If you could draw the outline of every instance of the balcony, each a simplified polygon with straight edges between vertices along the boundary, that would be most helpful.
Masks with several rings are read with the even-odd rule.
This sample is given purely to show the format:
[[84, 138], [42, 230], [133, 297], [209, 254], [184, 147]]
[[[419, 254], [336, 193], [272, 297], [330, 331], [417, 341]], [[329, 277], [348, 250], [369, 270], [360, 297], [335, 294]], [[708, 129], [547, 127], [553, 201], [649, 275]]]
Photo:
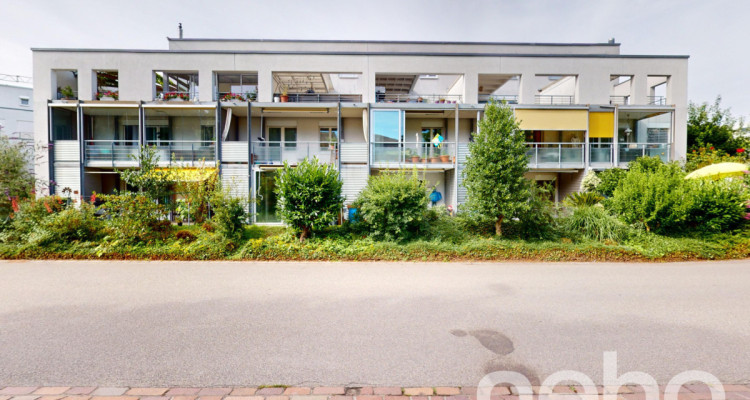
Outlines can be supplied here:
[[253, 102], [257, 101], [257, 90], [252, 92], [243, 93], [233, 92], [216, 92], [216, 99], [222, 102]]
[[630, 103], [630, 96], [610, 96], [610, 105], [629, 105]]
[[618, 145], [619, 155], [619, 166], [626, 166], [629, 162], [633, 161], [637, 158], [647, 156], [651, 157], [656, 156], [660, 158], [665, 162], [668, 162], [670, 157], [670, 144], [666, 143], [621, 143]]
[[614, 155], [614, 145], [611, 143], [589, 143], [589, 149], [590, 165], [593, 167], [605, 167], [613, 165]]
[[387, 93], [376, 93], [376, 101], [380, 103], [415, 103], [438, 104], [454, 104], [462, 102], [462, 96], [455, 94], [409, 94]]
[[449, 142], [443, 141], [440, 147], [435, 147], [433, 143], [427, 142], [373, 142], [371, 158], [373, 166], [379, 167], [402, 166], [416, 165], [421, 168], [437, 168], [444, 169], [453, 168], [455, 159], [455, 142]]
[[259, 165], [280, 165], [287, 161], [290, 165], [295, 165], [307, 158], [317, 157], [321, 161], [327, 163], [335, 163], [337, 159], [338, 153], [337, 144], [328, 142], [314, 141], [303, 142], [299, 141], [292, 142], [270, 141], [252, 141], [252, 163]]
[[[341, 102], [362, 102], [362, 96], [358, 94], [348, 94], [326, 93], [291, 93], [287, 95], [287, 102], [300, 103], [321, 103], [330, 102], [334, 103]], [[274, 93], [274, 99], [278, 98], [282, 103], [284, 99], [280, 93]]]
[[137, 158], [139, 150], [139, 142], [136, 140], [86, 140], [84, 144], [85, 156], [85, 164], [88, 166], [112, 167], [117, 166], [133, 166], [137, 165]]
[[574, 96], [570, 95], [535, 95], [535, 104], [542, 105], [574, 105]]
[[216, 161], [215, 144], [213, 141], [179, 141], [155, 140], [146, 142], [146, 146], [154, 146], [159, 157], [159, 165], [170, 165], [194, 166], [199, 165], [205, 162], [212, 163]]
[[529, 158], [529, 167], [534, 169], [545, 168], [584, 168], [584, 143], [542, 142], [536, 142], [534, 143], [527, 143], [527, 155]]
[[647, 100], [649, 105], [666, 105], [666, 97], [664, 96], [647, 96]]
[[481, 94], [477, 97], [480, 104], [488, 103], [491, 100], [502, 103], [511, 104], [518, 104], [518, 95], [483, 95]]

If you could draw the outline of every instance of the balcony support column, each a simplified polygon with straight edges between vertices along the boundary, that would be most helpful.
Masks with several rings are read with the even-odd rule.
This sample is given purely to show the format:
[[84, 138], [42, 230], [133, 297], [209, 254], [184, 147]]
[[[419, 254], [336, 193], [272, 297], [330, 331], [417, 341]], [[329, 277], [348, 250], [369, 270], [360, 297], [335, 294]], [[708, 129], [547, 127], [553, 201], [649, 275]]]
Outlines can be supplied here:
[[[83, 133], [83, 110], [81, 106], [80, 99], [77, 104], [77, 137], [80, 151], [79, 160], [80, 181], [79, 182], [79, 199], [82, 203], [83, 199], [83, 194], [85, 186], [85, 151]], [[74, 192], [74, 198], [76, 193]]]
[[[458, 200], [458, 184], [459, 180], [458, 173], [459, 173], [458, 166], [458, 158], [459, 136], [459, 107], [458, 103], [455, 104], [454, 137], [454, 148], [453, 167], [454, 171], [453, 175], [454, 185], [454, 189], [452, 195], [452, 200], [454, 208], [457, 212]], [[472, 76], [477, 77], [477, 75], [475, 74]]]
[[341, 125], [341, 103], [339, 97], [339, 101], [337, 107], [337, 143], [335, 151], [336, 163], [336, 167], [339, 172], [339, 180], [341, 180], [341, 174], [340, 176], [341, 166], [341, 138], [342, 134]]
[[614, 116], [614, 128], [612, 144], [611, 149], [612, 152], [611, 157], [611, 162], [614, 167], [617, 167], [619, 164], [619, 141], [618, 132], [619, 110], [619, 106], [615, 105]]
[[214, 128], [215, 136], [215, 165], [217, 169], [219, 178], [221, 175], [221, 150], [222, 146], [221, 123], [221, 102], [217, 100], [217, 105], [215, 111], [215, 130]]

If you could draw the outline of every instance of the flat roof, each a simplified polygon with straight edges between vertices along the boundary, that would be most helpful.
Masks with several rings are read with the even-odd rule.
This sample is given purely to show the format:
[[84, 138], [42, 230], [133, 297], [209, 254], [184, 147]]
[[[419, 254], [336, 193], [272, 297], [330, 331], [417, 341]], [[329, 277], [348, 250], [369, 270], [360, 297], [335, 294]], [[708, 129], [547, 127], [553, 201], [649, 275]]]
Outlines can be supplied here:
[[255, 39], [241, 38], [237, 39], [227, 38], [177, 38], [167, 37], [167, 41], [222, 42], [263, 42], [292, 43], [296, 42], [305, 43], [340, 43], [363, 44], [419, 44], [442, 45], [498, 45], [521, 46], [620, 46], [620, 43], [612, 43], [608, 42], [598, 43], [582, 43], [526, 42], [501, 42], [469, 41], [403, 41], [381, 40], [347, 40], [305, 39]]
[[529, 54], [507, 53], [464, 53], [456, 52], [452, 53], [438, 52], [366, 52], [344, 51], [276, 51], [256, 50], [252, 51], [222, 50], [167, 50], [145, 49], [101, 49], [79, 48], [32, 48], [31, 52], [63, 52], [120, 53], [185, 54], [247, 54], [292, 55], [343, 55], [366, 56], [418, 56], [459, 57], [516, 57], [549, 58], [625, 58], [652, 58], [675, 59], [688, 59], [690, 55], [659, 55], [585, 54]]

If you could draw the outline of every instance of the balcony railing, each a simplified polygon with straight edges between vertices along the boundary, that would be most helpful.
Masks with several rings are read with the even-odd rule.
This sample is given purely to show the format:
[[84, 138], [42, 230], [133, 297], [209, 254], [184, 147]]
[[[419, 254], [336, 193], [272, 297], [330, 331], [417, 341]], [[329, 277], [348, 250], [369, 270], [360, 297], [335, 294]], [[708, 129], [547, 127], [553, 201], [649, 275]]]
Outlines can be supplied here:
[[666, 105], [666, 97], [664, 96], [648, 96], [647, 99], [649, 105]]
[[613, 164], [614, 150], [613, 152], [614, 146], [612, 143], [589, 143], [589, 150], [590, 164], [594, 166], [605, 166]]
[[216, 99], [223, 102], [239, 101], [240, 102], [253, 102], [257, 101], [257, 92], [240, 93], [234, 92], [217, 92], [215, 96]]
[[450, 142], [444, 141], [438, 148], [431, 142], [372, 142], [372, 164], [452, 164], [455, 160], [455, 142]]
[[206, 161], [212, 162], [216, 160], [215, 146], [215, 142], [211, 141], [176, 141], [152, 140], [145, 143], [149, 146], [155, 146], [158, 155], [160, 164], [166, 163], [171, 165], [173, 163], [181, 164], [186, 163], [190, 163], [194, 164]]
[[478, 97], [479, 104], [488, 103], [491, 99], [500, 102], [504, 102], [507, 104], [518, 104], [518, 95], [484, 95], [480, 94]]
[[570, 95], [535, 95], [535, 104], [544, 105], [570, 105], [574, 104], [574, 96]]
[[628, 105], [630, 102], [630, 96], [610, 96], [610, 104], [613, 105]]
[[650, 156], [656, 156], [661, 158], [665, 162], [669, 162], [670, 152], [670, 144], [666, 143], [620, 143], [618, 147], [619, 151], [619, 165], [625, 165], [639, 157]]
[[376, 93], [376, 101], [380, 103], [416, 103], [439, 104], [447, 103], [449, 104], [462, 103], [462, 96], [457, 94], [403, 94], [381, 93]]
[[270, 141], [252, 141], [252, 159], [254, 164], [275, 165], [283, 164], [285, 161], [291, 164], [296, 164], [307, 158], [317, 157], [320, 161], [330, 163], [335, 163], [338, 155], [337, 147], [337, 143], [324, 142], [318, 141], [296, 141], [292, 142]]
[[[349, 94], [327, 93], [293, 93], [288, 95], [288, 102], [307, 102], [311, 103], [332, 102], [361, 102], [362, 96], [358, 94]], [[281, 94], [275, 93], [273, 98], [278, 98], [282, 101]]]
[[533, 168], [582, 168], [584, 165], [584, 143], [554, 142], [536, 142], [534, 143], [527, 143], [527, 155], [529, 158], [529, 166]]
[[120, 162], [135, 162], [139, 151], [139, 142], [136, 140], [85, 140], [85, 159], [88, 164], [114, 164]]

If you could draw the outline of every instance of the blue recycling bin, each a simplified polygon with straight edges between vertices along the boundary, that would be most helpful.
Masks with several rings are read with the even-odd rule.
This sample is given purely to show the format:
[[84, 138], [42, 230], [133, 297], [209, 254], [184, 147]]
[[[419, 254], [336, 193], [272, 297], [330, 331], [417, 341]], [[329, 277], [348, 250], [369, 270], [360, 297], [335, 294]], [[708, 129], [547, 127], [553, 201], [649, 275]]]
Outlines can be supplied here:
[[358, 209], [356, 208], [349, 208], [348, 211], [348, 220], [350, 224], [352, 224], [358, 222]]

